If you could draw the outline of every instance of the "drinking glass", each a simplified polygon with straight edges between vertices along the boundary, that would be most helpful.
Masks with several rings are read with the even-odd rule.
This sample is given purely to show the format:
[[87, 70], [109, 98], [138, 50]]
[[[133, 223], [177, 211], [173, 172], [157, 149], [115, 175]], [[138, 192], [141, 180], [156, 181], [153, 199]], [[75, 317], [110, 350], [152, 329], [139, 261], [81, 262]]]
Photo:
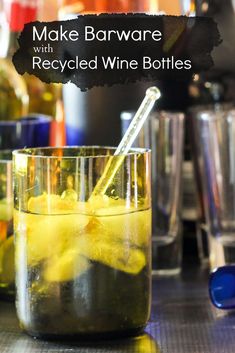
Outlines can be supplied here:
[[[133, 144], [133, 147], [142, 148], [146, 148], [151, 149], [151, 114], [150, 116], [145, 122], [142, 128], [136, 138]], [[128, 110], [130, 111], [125, 111], [121, 112], [120, 116], [121, 120], [121, 132], [122, 136], [124, 136], [131, 122], [134, 117], [136, 112], [132, 110]]]
[[[150, 119], [146, 121], [135, 142], [136, 147], [152, 148], [152, 157], [151, 161], [152, 167], [152, 207], [153, 211], [152, 216], [153, 229], [152, 246], [152, 260], [153, 274], [166, 275], [174, 275], [179, 273], [181, 269], [182, 253], [181, 205], [182, 183], [182, 170], [183, 148], [184, 126], [184, 117], [183, 113], [163, 112], [151, 114]], [[122, 129], [123, 136], [134, 115], [133, 111], [125, 111], [121, 113]]]
[[197, 147], [198, 145], [198, 137], [194, 130], [194, 123], [197, 118], [197, 114], [201, 111], [208, 109], [206, 105], [204, 106], [199, 105], [195, 107], [191, 107], [188, 112], [188, 128], [189, 134], [190, 144], [192, 155], [191, 155], [193, 163], [193, 175], [196, 188], [195, 198], [196, 202], [195, 208], [196, 214], [195, 220], [196, 224], [196, 237], [197, 249], [199, 261], [201, 266], [205, 267], [209, 267], [209, 255], [208, 242], [207, 227], [205, 217], [205, 213], [203, 200], [203, 196], [201, 176], [199, 174], [199, 163]]
[[181, 223], [182, 183], [182, 171], [183, 153], [184, 131], [184, 114], [180, 113], [163, 111], [152, 117], [152, 148], [153, 188], [153, 254], [153, 273], [164, 275], [175, 275], [181, 272], [182, 252], [182, 227]]
[[35, 114], [25, 117], [23, 117], [15, 121], [0, 121], [0, 149], [17, 149], [27, 147], [45, 147], [49, 145], [50, 130], [52, 118], [48, 116], [39, 114]]
[[14, 281], [15, 277], [14, 264], [14, 252], [13, 229], [13, 204], [12, 181], [12, 149], [17, 148], [22, 148], [26, 146], [30, 147], [45, 146], [49, 144], [51, 118], [47, 116], [35, 114], [28, 117], [23, 117], [16, 121], [0, 121], [0, 295], [2, 299], [13, 299], [15, 292], [15, 285]]
[[209, 259], [211, 269], [235, 262], [235, 110], [213, 110], [205, 110], [197, 113], [193, 120], [194, 142], [196, 146], [196, 152], [195, 156], [197, 160], [198, 174], [202, 187], [202, 197], [206, 218], [209, 243]]
[[97, 147], [65, 147], [63, 148], [42, 148], [18, 150], [13, 153], [14, 167], [14, 225], [16, 256], [17, 311], [21, 327], [33, 336], [114, 335], [133, 333], [143, 328], [148, 320], [150, 311], [151, 273], [151, 216], [150, 151], [142, 149], [132, 149], [125, 157], [114, 178], [110, 180], [106, 192], [93, 193], [94, 188], [101, 177], [110, 158], [118, 159], [123, 157], [113, 156], [115, 148]]
[[[194, 174], [196, 189], [196, 197], [197, 205], [196, 209], [197, 213], [196, 230], [197, 243], [199, 260], [202, 266], [208, 267], [209, 263], [209, 255], [208, 232], [208, 225], [206, 219], [206, 214], [203, 189], [202, 162], [200, 157], [201, 155], [201, 148], [200, 143], [201, 136], [198, 135], [204, 132], [200, 126], [200, 119], [201, 114], [206, 113], [213, 114], [224, 114], [232, 109], [232, 104], [228, 102], [229, 103], [220, 103], [204, 105], [200, 105], [189, 108], [188, 113], [188, 125], [192, 155], [194, 170]], [[209, 129], [208, 132], [210, 134]]]
[[14, 281], [15, 277], [14, 264], [14, 250], [13, 227], [13, 204], [12, 181], [12, 154], [10, 150], [6, 150], [4, 151], [0, 151], [0, 293], [1, 297], [7, 298], [11, 297], [14, 292]]

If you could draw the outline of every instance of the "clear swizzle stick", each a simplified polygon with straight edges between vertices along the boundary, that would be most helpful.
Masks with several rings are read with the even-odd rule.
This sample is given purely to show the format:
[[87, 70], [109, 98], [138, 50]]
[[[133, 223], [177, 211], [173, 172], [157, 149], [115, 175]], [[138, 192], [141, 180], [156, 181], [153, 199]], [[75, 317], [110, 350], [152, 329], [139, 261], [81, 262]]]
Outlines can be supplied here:
[[113, 156], [111, 156], [108, 162], [102, 175], [98, 181], [91, 195], [89, 200], [91, 200], [93, 196], [104, 195], [111, 184], [117, 172], [121, 166], [135, 139], [139, 133], [144, 123], [148, 117], [155, 103], [161, 96], [159, 89], [156, 87], [151, 87], [147, 89], [146, 94], [128, 129], [127, 130], [115, 152]]

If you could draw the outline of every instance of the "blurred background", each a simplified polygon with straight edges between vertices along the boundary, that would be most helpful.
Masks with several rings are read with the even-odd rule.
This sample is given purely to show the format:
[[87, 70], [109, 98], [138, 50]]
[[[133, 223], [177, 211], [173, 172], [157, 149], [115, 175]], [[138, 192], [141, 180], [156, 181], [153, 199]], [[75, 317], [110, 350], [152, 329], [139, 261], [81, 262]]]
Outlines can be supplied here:
[[[207, 232], [202, 196], [201, 183], [196, 181], [197, 172], [194, 167], [192, 154], [193, 148], [191, 134], [192, 126], [190, 118], [194, 115], [194, 108], [202, 109], [209, 106], [213, 110], [216, 106], [233, 107], [235, 100], [235, 43], [234, 39], [235, 23], [235, 1], [229, 0], [116, 0], [0, 0], [0, 118], [1, 122], [16, 121], [26, 117], [45, 115], [52, 118], [49, 142], [51, 146], [70, 145], [117, 145], [126, 129], [126, 120], [130, 120], [138, 107], [144, 95], [146, 88], [152, 84], [157, 85], [162, 92], [162, 96], [157, 105], [157, 111], [178, 112], [184, 114], [184, 137], [182, 153], [182, 163], [176, 167], [182, 171], [175, 187], [183, 186], [180, 196], [183, 200], [177, 200], [177, 206], [180, 210], [179, 214], [183, 239], [183, 258], [197, 259], [203, 265], [208, 265], [208, 251]], [[140, 82], [134, 84], [118, 85], [111, 87], [94, 88], [86, 92], [82, 92], [74, 85], [45, 84], [35, 77], [26, 74], [22, 77], [17, 74], [11, 63], [11, 58], [17, 47], [17, 39], [25, 23], [36, 20], [44, 21], [65, 20], [82, 14], [103, 12], [115, 13], [126, 12], [140, 12], [156, 14], [196, 16], [212, 16], [217, 22], [224, 42], [212, 52], [215, 66], [208, 72], [202, 73], [187, 81], [160, 81], [147, 84]], [[149, 129], [144, 132], [145, 137], [138, 145], [142, 147], [151, 147], [153, 151], [153, 159], [157, 157], [152, 138], [147, 139], [155, 131], [152, 124]], [[4, 126], [0, 132], [0, 149], [16, 147], [10, 144], [1, 145], [6, 130]], [[153, 194], [153, 207], [156, 200], [158, 194]], [[153, 185], [153, 190], [158, 189], [158, 185]], [[172, 133], [171, 137], [178, 136]], [[157, 170], [153, 170], [153, 176]]]

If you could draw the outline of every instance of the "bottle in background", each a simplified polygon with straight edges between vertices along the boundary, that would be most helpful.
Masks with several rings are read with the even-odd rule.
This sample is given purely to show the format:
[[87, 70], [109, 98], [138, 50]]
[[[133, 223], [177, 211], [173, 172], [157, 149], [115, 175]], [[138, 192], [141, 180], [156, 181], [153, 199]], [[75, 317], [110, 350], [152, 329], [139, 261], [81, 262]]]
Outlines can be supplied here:
[[158, 5], [159, 1], [152, 0], [110, 0], [102, 1], [96, 0], [96, 6], [98, 11], [115, 12], [113, 13], [122, 12], [124, 13], [129, 12], [157, 12], [158, 10]]
[[4, 59], [0, 57], [0, 120], [13, 120], [19, 118], [24, 115], [28, 113], [28, 99], [27, 88], [24, 79], [18, 75], [11, 63]]
[[[9, 10], [9, 3], [6, 11], [5, 9], [2, 9], [1, 16], [1, 25], [0, 23], [1, 30], [0, 34], [1, 44], [1, 54], [6, 56], [5, 58], [1, 57], [0, 60], [0, 120], [13, 120], [18, 118], [23, 115], [27, 114], [28, 110], [28, 97], [27, 88], [24, 80], [15, 70], [10, 60], [8, 59], [7, 55], [8, 53], [10, 57], [10, 51], [12, 39], [11, 34], [16, 28], [17, 24], [15, 22], [15, 16], [14, 12]], [[20, 13], [18, 9], [18, 15], [20, 18]]]
[[61, 1], [55, 0], [40, 0], [40, 5], [38, 13], [38, 20], [40, 21], [44, 21], [48, 22], [49, 21], [53, 21], [57, 20], [58, 15], [59, 3]]
[[[18, 47], [18, 37], [23, 28], [25, 23], [36, 21], [37, 19], [39, 9], [38, 0], [4, 0], [3, 5], [3, 9], [7, 19], [8, 27], [8, 31], [4, 31], [7, 35], [8, 39], [5, 43], [5, 57], [10, 63], [14, 53]], [[45, 84], [33, 75], [24, 74], [23, 78], [27, 87], [29, 99], [28, 113], [39, 113], [49, 115], [54, 117], [56, 113], [56, 104], [59, 94], [59, 89], [57, 84]], [[23, 111], [20, 115], [25, 115], [26, 111]]]

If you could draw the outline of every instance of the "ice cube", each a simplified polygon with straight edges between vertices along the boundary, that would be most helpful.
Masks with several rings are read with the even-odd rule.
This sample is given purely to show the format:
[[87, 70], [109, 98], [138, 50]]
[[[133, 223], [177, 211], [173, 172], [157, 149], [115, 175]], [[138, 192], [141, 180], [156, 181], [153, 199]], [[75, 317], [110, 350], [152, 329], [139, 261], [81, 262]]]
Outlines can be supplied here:
[[128, 242], [120, 242], [116, 241], [110, 237], [110, 232], [107, 231], [100, 222], [99, 220], [93, 217], [85, 229], [85, 234], [77, 238], [77, 248], [79, 253], [93, 261], [97, 261], [115, 269], [128, 273], [133, 274], [138, 274], [143, 268], [146, 264], [146, 259], [144, 253], [138, 249], [132, 248]]
[[[98, 217], [100, 222], [104, 228], [110, 233], [110, 237], [115, 241], [129, 242], [133, 245], [139, 247], [143, 247], [148, 245], [150, 241], [151, 235], [151, 226], [152, 222], [151, 215], [151, 209], [147, 210], [139, 211], [133, 208], [128, 209], [122, 206], [110, 208], [106, 211], [106, 216], [108, 212], [108, 216], [102, 217]], [[98, 213], [101, 214], [101, 212]]]
[[[109, 213], [110, 211], [110, 210], [120, 206], [124, 208], [125, 208], [125, 200], [121, 199], [116, 199], [109, 197], [106, 195], [96, 195], [89, 198], [88, 202], [93, 211], [93, 213], [98, 215], [101, 214], [107, 214], [107, 208]], [[115, 214], [117, 214], [115, 210]]]
[[15, 231], [17, 236], [25, 237], [26, 241], [22, 243], [27, 247], [27, 258], [29, 266], [34, 266], [44, 259], [49, 258], [54, 255], [61, 255], [66, 249], [70, 248], [74, 240], [83, 230], [89, 222], [89, 217], [84, 215], [75, 214], [69, 215], [35, 215], [16, 212], [15, 221]]
[[144, 254], [141, 250], [133, 248], [128, 247], [128, 245], [123, 244], [112, 241], [102, 240], [102, 237], [100, 235], [99, 240], [94, 240], [87, 236], [82, 236], [78, 241], [78, 249], [80, 253], [90, 259], [90, 260], [99, 262], [104, 264], [114, 269], [122, 271], [128, 273], [133, 274], [137, 274], [143, 269], [146, 264], [146, 259]]
[[92, 214], [90, 206], [87, 202], [77, 202], [75, 199], [74, 189], [72, 192], [65, 190], [61, 197], [60, 195], [43, 193], [43, 194], [35, 197], [31, 197], [28, 202], [28, 210], [30, 213], [43, 214], [55, 214], [53, 215], [64, 214], [79, 213]]
[[86, 271], [90, 266], [89, 261], [84, 257], [79, 254], [76, 249], [70, 249], [66, 251], [60, 256], [55, 256], [50, 259], [47, 264], [44, 274], [44, 279], [49, 282], [58, 282], [71, 281]]

